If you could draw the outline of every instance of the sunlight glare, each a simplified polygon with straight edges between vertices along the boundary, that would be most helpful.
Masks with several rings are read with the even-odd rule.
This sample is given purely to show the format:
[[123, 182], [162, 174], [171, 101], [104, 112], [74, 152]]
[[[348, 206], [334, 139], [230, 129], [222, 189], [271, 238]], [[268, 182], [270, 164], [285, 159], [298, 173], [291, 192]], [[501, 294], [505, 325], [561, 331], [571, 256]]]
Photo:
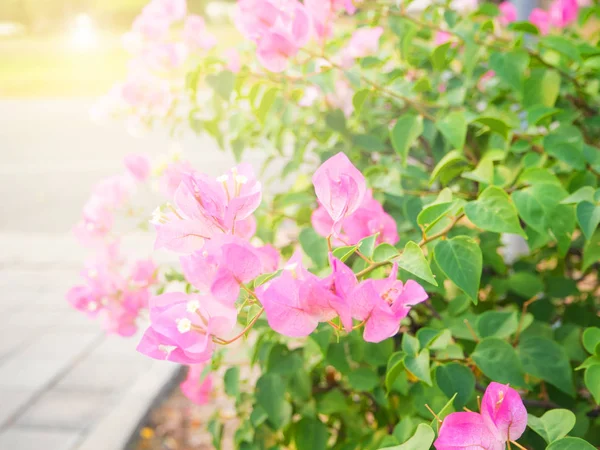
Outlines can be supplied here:
[[90, 16], [86, 14], [80, 14], [76, 16], [70, 35], [70, 43], [73, 48], [77, 50], [88, 50], [97, 47], [99, 42], [98, 32]]

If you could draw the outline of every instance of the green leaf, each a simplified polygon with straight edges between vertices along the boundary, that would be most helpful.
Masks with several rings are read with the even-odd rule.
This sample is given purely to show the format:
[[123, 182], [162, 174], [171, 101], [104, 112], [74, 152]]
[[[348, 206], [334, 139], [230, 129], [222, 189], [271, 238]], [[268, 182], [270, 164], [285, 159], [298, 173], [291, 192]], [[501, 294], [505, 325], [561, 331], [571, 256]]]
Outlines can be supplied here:
[[560, 202], [562, 204], [577, 204], [583, 201], [594, 202], [594, 198], [595, 190], [592, 186], [584, 186], [576, 191]]
[[516, 21], [518, 22], [513, 22], [509, 24], [507, 28], [510, 30], [528, 33], [530, 34], [537, 35], [539, 34], [539, 30], [533, 25], [530, 22], [526, 21]]
[[362, 254], [368, 257], [372, 257], [374, 252], [376, 240], [377, 238], [377, 234], [375, 234], [362, 239], [358, 242], [358, 248]]
[[596, 450], [596, 448], [587, 442], [582, 439], [574, 437], [567, 437], [554, 442], [547, 447], [546, 446], [546, 450]]
[[515, 386], [524, 387], [526, 384], [523, 375], [523, 370], [518, 356], [514, 348], [507, 342], [501, 339], [494, 337], [490, 337], [484, 339], [478, 343], [471, 357], [483, 373], [492, 380], [501, 383], [507, 383]]
[[[560, 90], [561, 77], [556, 71], [543, 68], [531, 70], [531, 74], [525, 82], [523, 103], [526, 109], [536, 105], [540, 105], [549, 108], [554, 106]], [[528, 118], [530, 125], [535, 124], [543, 116], [538, 114], [537, 118], [533, 117]]]
[[469, 368], [456, 362], [452, 362], [438, 367], [436, 370], [436, 381], [438, 386], [449, 399], [456, 395], [453, 403], [456, 410], [461, 410], [466, 404], [474, 393], [475, 387], [475, 376]]
[[534, 274], [529, 272], [515, 272], [508, 278], [508, 288], [512, 291], [525, 298], [530, 298], [543, 291], [544, 289], [544, 285], [540, 278]]
[[257, 382], [256, 387], [256, 401], [264, 410], [267, 414], [269, 421], [275, 429], [280, 429], [290, 421], [291, 417], [291, 406], [285, 399], [286, 384], [280, 376], [266, 372]]
[[235, 366], [228, 368], [224, 375], [224, 386], [226, 394], [233, 397], [237, 397], [239, 393], [239, 368]]
[[546, 412], [543, 416], [539, 418], [528, 413], [528, 420], [527, 425], [545, 440], [549, 444], [566, 436], [571, 430], [575, 426], [576, 420], [575, 414], [568, 410], [564, 409], [555, 409]]
[[272, 87], [264, 92], [261, 98], [260, 103], [255, 113], [260, 123], [263, 125], [266, 123], [266, 119], [279, 93], [278, 88]]
[[600, 261], [600, 230], [597, 230], [594, 234], [590, 240], [586, 244], [583, 251], [583, 259], [582, 270], [585, 271], [593, 264]]
[[494, 179], [494, 164], [491, 159], [483, 158], [478, 164], [474, 170], [462, 173], [461, 177], [468, 179], [481, 183], [485, 185], [489, 185], [493, 183]]
[[235, 81], [235, 76], [232, 72], [228, 71], [223, 71], [215, 75], [211, 74], [206, 76], [206, 82], [219, 96], [225, 100], [229, 100], [234, 87]]
[[404, 359], [406, 355], [404, 352], [396, 352], [390, 356], [388, 362], [386, 371], [385, 380], [386, 390], [389, 392], [398, 377], [404, 370]]
[[328, 112], [325, 117], [325, 122], [329, 128], [341, 134], [345, 134], [347, 132], [346, 123], [346, 119], [344, 114], [341, 110], [337, 109], [336, 110]]
[[472, 301], [476, 304], [478, 300], [478, 294], [481, 274], [482, 272], [482, 256], [480, 247], [472, 238], [464, 236], [457, 236], [457, 237], [439, 242], [436, 246], [434, 252], [435, 260], [440, 268], [447, 277], [470, 297]]
[[513, 334], [517, 331], [519, 322], [517, 312], [497, 311], [487, 311], [480, 315], [477, 324], [477, 329], [479, 334], [482, 338], [491, 337], [506, 338]]
[[362, 89], [357, 91], [356, 91], [353, 97], [352, 101], [354, 108], [355, 114], [359, 114], [371, 90], [367, 89]]
[[409, 241], [405, 246], [404, 251], [400, 257], [397, 260], [399, 267], [436, 286], [438, 285], [430, 268], [429, 264], [426, 259], [421, 248], [416, 243]]
[[510, 126], [504, 121], [500, 119], [495, 117], [491, 117], [483, 116], [475, 119], [474, 122], [482, 125], [489, 131], [497, 133], [505, 139], [507, 139], [510, 132]]
[[583, 345], [587, 352], [593, 355], [595, 354], [597, 350], [600, 343], [600, 328], [596, 327], [588, 327], [583, 333], [582, 337]]
[[525, 372], [536, 377], [546, 381], [567, 394], [574, 397], [575, 393], [573, 382], [572, 372], [568, 357], [564, 349], [556, 342], [544, 337], [533, 336], [522, 339], [517, 348]]
[[357, 249], [358, 248], [355, 244], [355, 246], [349, 246], [339, 247], [333, 250], [333, 256], [343, 262], [347, 260]]
[[452, 43], [450, 42], [446, 42], [436, 47], [433, 51], [431, 55], [431, 59], [433, 66], [435, 70], [440, 71], [444, 70], [447, 65], [449, 60], [447, 56], [449, 50]]
[[540, 43], [543, 46], [551, 49], [565, 56], [569, 59], [577, 62], [581, 62], [581, 57], [577, 46], [573, 44], [570, 40], [560, 36], [554, 35], [548, 35], [541, 38]]
[[420, 349], [420, 343], [417, 338], [405, 333], [402, 336], [402, 351], [409, 355], [413, 356], [417, 355]]
[[367, 151], [383, 151], [387, 149], [385, 143], [378, 137], [374, 135], [368, 134], [361, 134], [353, 136], [353, 144], [357, 147], [361, 148]]
[[423, 132], [423, 120], [421, 116], [413, 115], [408, 114], [400, 117], [397, 121], [390, 133], [392, 145], [394, 149], [401, 158], [404, 165], [406, 165], [408, 152], [411, 146]]
[[442, 159], [437, 163], [432, 172], [429, 181], [430, 185], [436, 179], [445, 173], [451, 171], [455, 168], [460, 165], [466, 166], [467, 161], [465, 157], [460, 150], [452, 150], [442, 157]]
[[418, 379], [426, 383], [427, 385], [432, 386], [432, 383], [430, 369], [430, 355], [428, 349], [424, 349], [416, 356], [411, 355], [407, 355], [404, 359], [404, 365], [407, 370], [411, 373]]
[[512, 233], [526, 236], [520, 225], [516, 209], [507, 193], [502, 189], [495, 186], [490, 186], [483, 191], [476, 201], [469, 202], [464, 207], [465, 212], [470, 221], [479, 228], [489, 231], [500, 233]]
[[294, 435], [297, 450], [326, 450], [329, 437], [327, 426], [317, 419], [309, 418], [305, 417], [297, 423]]
[[491, 53], [489, 62], [491, 69], [495, 71], [497, 77], [499, 78], [516, 91], [520, 93], [522, 91], [524, 79], [524, 75], [529, 64], [530, 57], [524, 50], [514, 50], [503, 53]]
[[435, 438], [435, 433], [433, 429], [428, 425], [420, 423], [422, 424], [419, 424], [415, 433], [409, 440], [402, 444], [397, 446], [392, 447], [388, 447], [380, 450], [424, 450], [430, 448]]
[[600, 207], [588, 201], [581, 201], [576, 208], [576, 215], [578, 223], [585, 236], [588, 241], [592, 237], [597, 228], [600, 223]]
[[300, 232], [299, 241], [304, 251], [312, 260], [316, 267], [324, 267], [327, 263], [327, 259], [328, 249], [326, 240], [315, 232], [313, 228], [305, 228]]
[[592, 395], [596, 403], [596, 404], [600, 405], [600, 365], [592, 365], [586, 369], [584, 377], [584, 381], [588, 389]]
[[376, 247], [373, 253], [373, 260], [378, 262], [385, 261], [389, 260], [395, 256], [398, 255], [398, 251], [395, 247], [390, 244], [386, 243], [382, 243]]
[[570, 166], [578, 170], [584, 170], [586, 166], [586, 162], [583, 150], [583, 140], [580, 132], [575, 126], [563, 125], [558, 128], [544, 138], [543, 143], [544, 149], [548, 154]]
[[450, 143], [454, 149], [462, 150], [464, 146], [467, 132], [467, 120], [463, 111], [454, 111], [447, 114], [440, 120], [436, 122], [436, 126], [442, 134]]
[[354, 390], [361, 391], [369, 391], [375, 388], [379, 383], [379, 378], [375, 372], [373, 368], [368, 368], [362, 367], [351, 371], [348, 375], [348, 380], [350, 385]]

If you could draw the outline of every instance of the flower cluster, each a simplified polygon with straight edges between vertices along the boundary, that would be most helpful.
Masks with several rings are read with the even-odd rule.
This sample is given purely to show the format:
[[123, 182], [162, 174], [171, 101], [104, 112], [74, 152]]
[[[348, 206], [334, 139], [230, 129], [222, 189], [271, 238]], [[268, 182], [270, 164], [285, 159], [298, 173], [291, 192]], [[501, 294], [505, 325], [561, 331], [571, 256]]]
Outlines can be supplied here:
[[[395, 264], [388, 279], [359, 281], [351, 269], [330, 253], [331, 274], [322, 279], [303, 267], [301, 254], [297, 252], [284, 266], [278, 275], [253, 290], [248, 285], [260, 275], [274, 273], [279, 266], [280, 254], [271, 246], [254, 246], [250, 241], [254, 233], [254, 213], [262, 198], [261, 186], [249, 165], [243, 163], [215, 179], [193, 171], [183, 174], [174, 195], [174, 204], [155, 214], [156, 248], [163, 248], [183, 254], [180, 259], [185, 278], [199, 292], [194, 294], [169, 293], [150, 299], [150, 325], [137, 349], [154, 358], [165, 359], [186, 364], [199, 364], [211, 359], [215, 343], [227, 343], [224, 337], [233, 330], [237, 317], [236, 303], [242, 288], [253, 302], [261, 304], [271, 329], [290, 337], [308, 336], [322, 322], [329, 322], [339, 330], [352, 331], [354, 319], [364, 326], [364, 340], [378, 342], [396, 334], [401, 320], [406, 317], [412, 306], [428, 299], [425, 290], [413, 280], [404, 284], [397, 279], [397, 268]], [[342, 241], [341, 228], [350, 239], [381, 232], [382, 240], [398, 241], [393, 219], [385, 214], [381, 205], [373, 199], [364, 178], [343, 153], [339, 153], [321, 165], [314, 175], [313, 182], [321, 208], [328, 216], [328, 226], [320, 228], [330, 241]], [[332, 322], [339, 316], [339, 325]]]
[[103, 326], [108, 333], [115, 333], [122, 336], [131, 336], [137, 331], [137, 320], [141, 310], [146, 310], [151, 293], [149, 289], [157, 281], [157, 268], [151, 260], [140, 260], [136, 262], [128, 270], [125, 266], [125, 261], [120, 257], [118, 240], [102, 248], [94, 260], [88, 263], [82, 273], [85, 283], [71, 288], [67, 294], [67, 300], [76, 309], [83, 312], [91, 317], [99, 317]]
[[452, 450], [460, 448], [479, 448], [489, 450], [504, 450], [507, 444], [520, 438], [527, 426], [527, 412], [518, 392], [506, 385], [492, 382], [486, 390], [481, 402], [481, 413], [469, 412], [458, 412], [448, 415], [444, 420], [440, 428], [438, 437], [434, 444], [436, 450]]
[[548, 34], [552, 28], [556, 28], [561, 29], [573, 23], [577, 18], [579, 7], [577, 0], [554, 0], [551, 4], [548, 11], [536, 8], [532, 11], [529, 19], [532, 24], [536, 25], [542, 34]]
[[67, 300], [75, 308], [92, 317], [100, 317], [106, 332], [127, 336], [134, 334], [137, 328], [137, 319], [142, 310], [146, 310], [151, 293], [149, 288], [157, 282], [157, 266], [149, 259], [135, 261], [129, 268], [125, 259], [120, 255], [118, 234], [113, 227], [117, 213], [129, 204], [138, 186], [148, 181], [151, 170], [150, 161], [145, 155], [131, 154], [124, 158], [125, 173], [107, 178], [98, 183], [84, 207], [82, 218], [72, 231], [81, 244], [95, 251], [95, 255], [86, 265], [82, 273], [85, 283], [71, 288], [67, 294]]

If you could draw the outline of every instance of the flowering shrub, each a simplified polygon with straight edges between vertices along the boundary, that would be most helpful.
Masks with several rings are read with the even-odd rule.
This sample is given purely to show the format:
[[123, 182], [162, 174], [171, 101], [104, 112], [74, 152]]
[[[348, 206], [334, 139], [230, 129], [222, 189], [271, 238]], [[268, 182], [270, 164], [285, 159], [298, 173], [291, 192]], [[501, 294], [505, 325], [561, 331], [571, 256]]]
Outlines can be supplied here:
[[[176, 135], [188, 128], [212, 136], [220, 148], [232, 152], [240, 163], [222, 176], [210, 176], [185, 161], [175, 161], [161, 171], [159, 185], [169, 200], [154, 213], [155, 247], [180, 254], [180, 271], [157, 275], [148, 262], [136, 268], [129, 282], [111, 257], [101, 257], [97, 274], [69, 293], [70, 302], [82, 310], [106, 309], [111, 331], [129, 334], [134, 318], [147, 304], [149, 323], [137, 350], [149, 356], [192, 366], [181, 389], [196, 403], [208, 402], [228, 344], [249, 338], [251, 372], [234, 365], [225, 369], [224, 390], [235, 402], [239, 423], [234, 442], [239, 449], [459, 449], [592, 449], [600, 443], [600, 334], [598, 270], [600, 263], [600, 152], [598, 34], [591, 26], [600, 8], [555, 0], [548, 11], [535, 10], [528, 21], [517, 21], [515, 7], [454, 0], [449, 5], [417, 1], [411, 3], [293, 0], [239, 0], [234, 21], [244, 40], [239, 52], [219, 48], [199, 17], [187, 15], [184, 0], [153, 0], [139, 17], [126, 41], [135, 46], [134, 77], [109, 94], [137, 124], [168, 126]], [[130, 195], [130, 185], [145, 180], [150, 172], [143, 157], [127, 159], [128, 177], [107, 180], [94, 192], [77, 232], [84, 242], [100, 242], [110, 251], [112, 215]], [[260, 148], [264, 156], [263, 176], [243, 160], [246, 152]], [[219, 449], [223, 426], [217, 411], [209, 427]], [[153, 283], [157, 292], [146, 301]]]

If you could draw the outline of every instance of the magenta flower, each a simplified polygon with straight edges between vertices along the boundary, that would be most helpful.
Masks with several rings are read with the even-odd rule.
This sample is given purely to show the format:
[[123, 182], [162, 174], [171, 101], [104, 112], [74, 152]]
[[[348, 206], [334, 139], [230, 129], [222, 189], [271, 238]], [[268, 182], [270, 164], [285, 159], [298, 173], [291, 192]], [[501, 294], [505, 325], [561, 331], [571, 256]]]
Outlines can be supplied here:
[[538, 28], [542, 35], [548, 34], [551, 25], [549, 13], [539, 8], [534, 8], [529, 17], [529, 21]]
[[134, 283], [139, 286], [146, 287], [156, 283], [156, 278], [158, 269], [155, 263], [151, 260], [138, 260], [134, 265], [130, 279]]
[[202, 377], [207, 367], [203, 364], [189, 366], [186, 378], [180, 385], [181, 390], [184, 395], [195, 404], [202, 405], [207, 404], [210, 400], [213, 389], [213, 384], [212, 375], [209, 373]]
[[182, 20], [185, 16], [187, 12], [187, 0], [152, 0], [144, 9], [142, 14], [154, 17], [160, 17], [170, 22]]
[[504, 1], [498, 6], [501, 14], [500, 13], [499, 19], [500, 23], [504, 26], [508, 25], [508, 24], [517, 21], [517, 11], [515, 6], [512, 2], [508, 1]]
[[236, 26], [243, 35], [257, 43], [257, 55], [259, 60], [269, 71], [282, 72], [287, 66], [289, 58], [295, 56], [299, 49], [307, 43], [310, 36], [311, 29], [309, 16], [304, 5], [296, 0], [238, 0], [238, 8], [235, 19]]
[[350, 161], [345, 154], [340, 152], [323, 163], [315, 172], [312, 179], [316, 194], [320, 203], [326, 210], [333, 221], [332, 231], [338, 233], [343, 219], [356, 211], [362, 202], [365, 195], [366, 187], [366, 182], [364, 177], [361, 173]]
[[153, 219], [157, 233], [155, 248], [166, 248], [170, 250], [185, 253], [191, 253], [202, 248], [205, 241], [225, 235], [235, 235], [245, 238], [250, 238], [256, 227], [251, 215], [261, 202], [261, 184], [255, 178], [251, 167], [246, 163], [233, 168], [230, 172], [215, 179], [195, 172], [181, 174], [181, 182], [175, 193], [175, 210], [170, 213], [157, 213]]
[[434, 444], [436, 450], [454, 450], [470, 448], [476, 448], [484, 450], [505, 450], [507, 441], [515, 441], [521, 437], [527, 425], [527, 411], [518, 393], [507, 385], [492, 382], [485, 391], [481, 406], [481, 414], [473, 412], [458, 412], [448, 415], [444, 420], [440, 428], [438, 437]]
[[576, 0], [555, 0], [550, 6], [549, 12], [552, 25], [559, 28], [563, 28], [576, 21], [578, 14], [579, 6]]
[[399, 329], [400, 321], [409, 314], [411, 307], [426, 300], [428, 296], [424, 289], [415, 281], [409, 280], [404, 284], [397, 278], [398, 266], [394, 264], [388, 279], [375, 280], [371, 279], [361, 282], [351, 293], [349, 297], [351, 308], [352, 318], [366, 322], [363, 336], [366, 342], [379, 342], [396, 334]]
[[383, 31], [383, 27], [375, 27], [371, 28], [367, 27], [363, 27], [354, 32], [348, 43], [341, 53], [342, 57], [342, 65], [347, 68], [351, 67], [355, 59], [360, 58], [376, 54], [379, 50], [379, 41]]
[[452, 34], [448, 32], [444, 31], [437, 31], [434, 38], [434, 43], [437, 47], [444, 44], [452, 39]]
[[[363, 201], [357, 210], [342, 220], [340, 224], [340, 230], [337, 237], [332, 240], [333, 244], [338, 246], [345, 245], [356, 245], [361, 239], [378, 233], [376, 240], [377, 245], [385, 242], [395, 245], [398, 241], [397, 225], [395, 221], [390, 215], [386, 213], [382, 206], [377, 200], [372, 197], [372, 192], [369, 188], [365, 193]], [[321, 204], [313, 213], [311, 217], [311, 222], [316, 232], [325, 237], [330, 236], [333, 225], [333, 221], [325, 208]]]
[[237, 312], [234, 308], [226, 306], [210, 297], [193, 294], [189, 295], [182, 293], [168, 293], [150, 299], [150, 319], [151, 323], [138, 346], [138, 351], [156, 359], [168, 360], [185, 364], [196, 364], [204, 362], [211, 358], [214, 346], [212, 336], [224, 336], [232, 330], [236, 324]]
[[136, 181], [141, 182], [145, 181], [149, 178], [151, 169], [149, 158], [145, 155], [139, 154], [131, 154], [125, 157], [124, 162], [126, 168], [128, 172]]
[[176, 191], [179, 186], [180, 185], [184, 175], [192, 172], [194, 167], [187, 161], [177, 161], [169, 164], [162, 173], [160, 180], [160, 188], [162, 192], [166, 197], [170, 198], [174, 197]]
[[343, 11], [347, 12], [349, 14], [354, 14], [356, 10], [352, 0], [305, 0], [305, 4], [312, 22], [314, 31], [318, 38], [323, 39], [331, 36], [333, 27], [336, 17], [336, 15]]
[[210, 33], [208, 31], [203, 17], [196, 15], [188, 15], [185, 20], [183, 32], [183, 39], [190, 48], [197, 49], [209, 50], [215, 46], [217, 42], [216, 37]]
[[222, 53], [226, 61], [226, 69], [234, 73], [238, 73], [241, 69], [241, 60], [239, 51], [235, 48], [229, 48]]

